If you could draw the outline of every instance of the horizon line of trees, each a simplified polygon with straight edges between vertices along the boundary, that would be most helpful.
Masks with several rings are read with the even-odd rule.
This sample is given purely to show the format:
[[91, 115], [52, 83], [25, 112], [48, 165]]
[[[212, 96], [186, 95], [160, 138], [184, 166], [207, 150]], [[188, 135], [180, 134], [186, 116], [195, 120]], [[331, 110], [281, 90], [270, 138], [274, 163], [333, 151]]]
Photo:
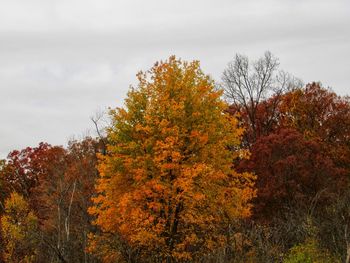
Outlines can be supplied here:
[[279, 60], [268, 51], [259, 60], [251, 61], [245, 56], [237, 54], [224, 70], [220, 87], [202, 71], [198, 61], [186, 62], [172, 56], [165, 61], [157, 62], [149, 71], [137, 73], [138, 85], [130, 89], [123, 108], [110, 109], [109, 115], [110, 123], [105, 127], [99, 126], [103, 116], [99, 114], [92, 118], [98, 136], [70, 141], [67, 147], [41, 143], [37, 146], [11, 151], [5, 160], [0, 160], [0, 262], [206, 262], [262, 262], [283, 262], [287, 263], [308, 262], [350, 262], [350, 100], [348, 96], [340, 96], [316, 82], [305, 85], [297, 78], [279, 68]]

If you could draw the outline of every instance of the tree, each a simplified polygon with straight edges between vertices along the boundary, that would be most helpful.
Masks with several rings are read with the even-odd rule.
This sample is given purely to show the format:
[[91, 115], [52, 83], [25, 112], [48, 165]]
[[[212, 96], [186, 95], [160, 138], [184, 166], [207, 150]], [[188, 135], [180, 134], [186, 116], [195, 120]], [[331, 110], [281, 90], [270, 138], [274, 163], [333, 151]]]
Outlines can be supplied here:
[[2, 172], [5, 166], [6, 162], [5, 160], [0, 160], [0, 215], [4, 210], [4, 201], [6, 197], [8, 188], [7, 185], [5, 178], [2, 176]]
[[291, 127], [296, 129], [303, 134], [305, 138], [317, 139], [322, 146], [324, 151], [329, 155], [338, 166], [346, 169], [350, 172], [350, 102], [349, 97], [342, 97], [338, 96], [329, 89], [324, 88], [318, 83], [312, 83], [301, 89], [286, 93], [283, 97], [279, 106], [280, 118], [280, 126], [287, 127]]
[[253, 171], [257, 176], [257, 180], [256, 185], [258, 190], [255, 202], [255, 217], [258, 217], [272, 220], [274, 215], [281, 213], [287, 209], [296, 209], [301, 207], [305, 210], [311, 209], [316, 197], [318, 203], [325, 204], [340, 187], [339, 183], [344, 175], [344, 170], [338, 168], [328, 156], [323, 151], [321, 146], [317, 140], [306, 140], [302, 134], [292, 128], [280, 130], [267, 136], [263, 136], [259, 138], [252, 149], [251, 158], [240, 163], [240, 168], [247, 171]]
[[[8, 186], [6, 182], [2, 176], [2, 171], [4, 168], [6, 162], [4, 161], [6, 160], [0, 160], [0, 217], [1, 219], [1, 215], [4, 213], [5, 209], [4, 201], [5, 201], [8, 191]], [[0, 262], [3, 262], [3, 246], [4, 248], [3, 242], [1, 225], [0, 223]]]
[[92, 204], [91, 198], [94, 194], [94, 187], [95, 181], [98, 177], [96, 153], [100, 151], [100, 140], [87, 137], [80, 141], [71, 141], [67, 150], [67, 157], [68, 165], [65, 172], [64, 181], [71, 187], [68, 191], [68, 197], [65, 202], [65, 210], [64, 230], [65, 238], [68, 244], [67, 254], [69, 261], [74, 261], [95, 262], [94, 256], [87, 253], [88, 239], [88, 233], [95, 231], [95, 227], [92, 224], [92, 217], [88, 213], [88, 209]]
[[[65, 151], [63, 147], [55, 146], [45, 143], [41, 143], [36, 147], [27, 147], [24, 149], [11, 151], [8, 155], [7, 160], [4, 162], [3, 167], [0, 171], [0, 176], [5, 183], [7, 191], [3, 194], [8, 197], [10, 193], [14, 191], [22, 195], [23, 197], [28, 198], [31, 196], [33, 188], [35, 188], [38, 184], [38, 178], [43, 174], [47, 174], [50, 166], [51, 166], [58, 161], [54, 159]], [[35, 205], [34, 203], [30, 205]]]
[[31, 210], [28, 204], [22, 196], [14, 192], [10, 196], [5, 202], [5, 212], [1, 219], [1, 228], [3, 237], [4, 249], [4, 256], [5, 262], [11, 262], [15, 263], [20, 262], [35, 262], [37, 253], [36, 249], [37, 243], [36, 233], [38, 229], [38, 222], [37, 218]]
[[[33, 189], [38, 186], [39, 178], [44, 174], [49, 174], [48, 170], [50, 166], [54, 166], [56, 156], [63, 151], [63, 147], [54, 147], [46, 143], [40, 143], [38, 147], [28, 147], [19, 151], [15, 150], [10, 152], [6, 160], [2, 161], [2, 166], [0, 170], [0, 182], [1, 186], [0, 191], [0, 216], [4, 211], [4, 207], [3, 202], [10, 197], [13, 192], [15, 192], [22, 196], [28, 204], [31, 210], [38, 217], [38, 221], [41, 222], [42, 218], [46, 216], [42, 212], [42, 202], [37, 202], [34, 197], [33, 193]], [[39, 236], [36, 237], [40, 239]], [[47, 252], [46, 248], [45, 252]]]
[[[345, 260], [346, 256], [350, 254], [349, 237], [347, 230], [349, 226], [347, 205], [349, 197], [350, 151], [349, 143], [350, 119], [350, 105], [348, 97], [340, 97], [329, 89], [324, 88], [318, 83], [312, 83], [303, 88], [293, 90], [280, 94], [274, 117], [271, 122], [264, 106], [275, 102], [274, 96], [261, 102], [257, 109], [256, 120], [256, 129], [259, 135], [255, 143], [251, 143], [251, 159], [240, 161], [239, 170], [253, 172], [257, 175], [257, 197], [254, 201], [254, 218], [257, 223], [269, 227], [277, 238], [281, 251], [285, 251], [291, 246], [304, 241], [308, 234], [305, 225], [306, 220], [311, 218], [317, 230], [317, 240], [320, 245], [335, 255], [340, 256]], [[246, 113], [242, 111], [242, 121], [247, 123]]]
[[86, 248], [87, 246], [88, 233], [93, 230], [91, 222], [91, 217], [87, 212], [88, 207], [91, 206], [91, 200], [94, 190], [94, 183], [97, 176], [97, 168], [96, 170], [97, 159], [96, 155], [97, 149], [97, 142], [91, 138], [86, 138], [81, 141], [70, 141], [67, 149], [60, 148], [63, 151], [48, 151], [45, 159], [41, 166], [47, 168], [38, 177], [38, 182], [36, 187], [32, 191], [32, 198], [37, 205], [37, 212], [40, 217], [42, 236], [40, 260], [44, 262], [48, 261], [53, 258], [60, 262], [94, 262], [93, 256], [87, 254]]
[[106, 154], [106, 148], [107, 142], [106, 133], [106, 129], [109, 125], [109, 120], [107, 119], [108, 115], [107, 116], [108, 112], [100, 110], [99, 110], [95, 112], [95, 114], [90, 117], [90, 119], [93, 123], [94, 124], [96, 133], [99, 139], [99, 150], [102, 154]]
[[[244, 117], [247, 130], [246, 143], [248, 146], [257, 139], [260, 133], [257, 126], [257, 117], [260, 106], [260, 111], [264, 108], [265, 113], [270, 113], [265, 116], [268, 122], [274, 120], [280, 96], [287, 91], [302, 87], [302, 82], [289, 73], [279, 69], [279, 60], [270, 52], [266, 50], [264, 56], [250, 64], [248, 57], [236, 53], [234, 60], [229, 63], [223, 74], [222, 79], [226, 97], [232, 104], [231, 109], [235, 112], [243, 112]], [[269, 103], [265, 103], [270, 96], [272, 98]]]
[[[96, 224], [110, 243], [110, 252], [118, 256], [115, 240], [130, 247], [135, 261], [141, 261], [141, 256], [153, 256], [153, 261], [184, 261], [198, 258], [199, 253], [206, 254], [227, 242], [227, 229], [232, 220], [250, 216], [250, 201], [254, 194], [253, 184], [254, 176], [248, 173], [237, 173], [232, 166], [232, 159], [247, 155], [239, 147], [243, 130], [239, 128], [237, 119], [224, 112], [227, 106], [220, 98], [222, 92], [214, 87], [213, 81], [201, 71], [198, 61], [189, 63], [170, 57], [168, 61], [157, 63], [149, 72], [137, 74], [139, 82], [137, 89], [131, 89], [125, 102], [125, 108], [119, 108], [111, 111], [112, 124], [108, 132], [107, 156], [100, 156], [100, 178], [96, 186], [98, 194], [94, 199], [94, 206], [90, 208], [90, 213], [96, 216]], [[92, 242], [92, 250], [97, 250], [95, 240], [102, 238], [98, 236]]]
[[304, 243], [293, 246], [288, 254], [284, 260], [283, 263], [312, 263], [316, 262], [329, 263], [340, 263], [341, 261], [337, 258], [332, 255], [326, 250], [320, 248], [317, 242], [317, 240], [309, 239], [304, 242]]
[[333, 253], [342, 257], [342, 262], [350, 263], [350, 259], [350, 195], [350, 191], [348, 186], [345, 190], [338, 191], [337, 195], [333, 202], [328, 206], [326, 207], [324, 212], [321, 217], [317, 218], [317, 221], [315, 220], [319, 230], [318, 236], [321, 244], [323, 246]]
[[98, 142], [91, 138], [86, 138], [81, 141], [70, 141], [68, 149], [58, 146], [53, 146], [41, 142], [38, 147], [28, 147], [19, 151], [12, 151], [9, 155], [0, 172], [0, 184], [5, 187], [0, 189], [0, 201], [10, 196], [11, 192], [16, 191], [23, 196], [38, 220], [39, 226], [37, 238], [37, 262], [47, 262], [53, 260], [60, 262], [94, 262], [93, 257], [86, 252], [88, 233], [94, 229], [91, 223], [91, 217], [87, 212], [88, 207], [91, 206], [91, 197], [94, 191], [94, 183], [97, 176], [97, 159], [96, 154], [99, 150]]

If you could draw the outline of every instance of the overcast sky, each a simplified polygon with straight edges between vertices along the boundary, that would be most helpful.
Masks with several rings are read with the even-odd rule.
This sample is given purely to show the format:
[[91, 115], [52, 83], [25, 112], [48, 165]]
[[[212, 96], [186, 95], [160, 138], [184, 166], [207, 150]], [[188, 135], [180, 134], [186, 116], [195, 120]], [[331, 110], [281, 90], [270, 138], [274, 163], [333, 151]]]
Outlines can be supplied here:
[[219, 82], [223, 70], [236, 53], [242, 53], [253, 59], [262, 55], [265, 50], [269, 50], [280, 59], [281, 68], [301, 78], [304, 82], [319, 81], [341, 95], [349, 94], [350, 58], [350, 0], [344, 0], [215, 0], [58, 0], [0, 0], [0, 158], [4, 158], [11, 150], [37, 145], [41, 141], [63, 145], [73, 136], [79, 137], [94, 129], [89, 118], [97, 109], [121, 106], [130, 84], [135, 83], [135, 75], [140, 69], [147, 70], [155, 61], [166, 58], [173, 54], [186, 60], [200, 59], [203, 70]]

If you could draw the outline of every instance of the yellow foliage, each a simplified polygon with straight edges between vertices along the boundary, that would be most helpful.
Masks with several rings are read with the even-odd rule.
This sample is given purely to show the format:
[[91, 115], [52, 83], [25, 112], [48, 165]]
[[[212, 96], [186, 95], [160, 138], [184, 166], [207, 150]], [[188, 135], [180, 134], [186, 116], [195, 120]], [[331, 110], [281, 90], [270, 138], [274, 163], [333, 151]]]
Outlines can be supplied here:
[[197, 61], [189, 63], [170, 57], [168, 61], [157, 63], [149, 72], [137, 74], [139, 83], [137, 88], [131, 89], [125, 102], [125, 108], [111, 111], [112, 124], [108, 133], [108, 154], [100, 157], [99, 169], [101, 176], [96, 186], [99, 195], [94, 199], [95, 205], [89, 211], [97, 218], [95, 223], [105, 232], [112, 233], [126, 241], [132, 248], [139, 248], [145, 253], [152, 251], [162, 258], [175, 258], [182, 260], [194, 258], [199, 251], [206, 253], [222, 245], [225, 234], [225, 225], [229, 220], [250, 216], [250, 201], [255, 195], [253, 175], [246, 173], [240, 174], [233, 170], [233, 158], [249, 156], [246, 152], [239, 150], [243, 130], [239, 128], [237, 119], [225, 113], [227, 106], [221, 99], [222, 91], [216, 89], [212, 80], [202, 72]]
[[36, 239], [34, 235], [37, 230], [37, 218], [30, 209], [28, 204], [21, 195], [14, 192], [10, 196], [5, 202], [5, 212], [1, 219], [1, 227], [4, 245], [4, 259], [8, 262], [18, 263], [19, 262], [35, 262], [36, 248]]

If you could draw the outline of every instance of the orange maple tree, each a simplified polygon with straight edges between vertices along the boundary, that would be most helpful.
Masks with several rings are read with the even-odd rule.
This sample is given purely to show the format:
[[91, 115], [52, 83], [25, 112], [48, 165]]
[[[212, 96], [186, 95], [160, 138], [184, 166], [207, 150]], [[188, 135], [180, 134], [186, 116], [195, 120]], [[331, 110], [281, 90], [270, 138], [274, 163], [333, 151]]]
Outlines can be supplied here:
[[[225, 113], [227, 106], [221, 98], [222, 91], [217, 89], [210, 77], [203, 73], [197, 61], [189, 63], [178, 60], [173, 56], [164, 62], [156, 63], [152, 69], [138, 74], [138, 87], [130, 89], [124, 107], [111, 110], [112, 124], [108, 132], [107, 154], [100, 157], [99, 171], [100, 177], [96, 185], [97, 195], [93, 200], [95, 204], [89, 210], [91, 214], [96, 216], [95, 224], [101, 228], [101, 234], [92, 236], [90, 250], [102, 254], [106, 262], [114, 260], [122, 254], [114, 242], [124, 242], [134, 252], [133, 257], [151, 255], [158, 261], [183, 261], [194, 259], [201, 253], [208, 253], [226, 243], [227, 225], [235, 219], [250, 216], [250, 201], [255, 195], [253, 174], [247, 173], [239, 173], [234, 170], [232, 160], [236, 158], [245, 158], [248, 154], [239, 147], [243, 130], [238, 127], [238, 122], [235, 117]], [[99, 246], [104, 237], [108, 246], [103, 247]]]

